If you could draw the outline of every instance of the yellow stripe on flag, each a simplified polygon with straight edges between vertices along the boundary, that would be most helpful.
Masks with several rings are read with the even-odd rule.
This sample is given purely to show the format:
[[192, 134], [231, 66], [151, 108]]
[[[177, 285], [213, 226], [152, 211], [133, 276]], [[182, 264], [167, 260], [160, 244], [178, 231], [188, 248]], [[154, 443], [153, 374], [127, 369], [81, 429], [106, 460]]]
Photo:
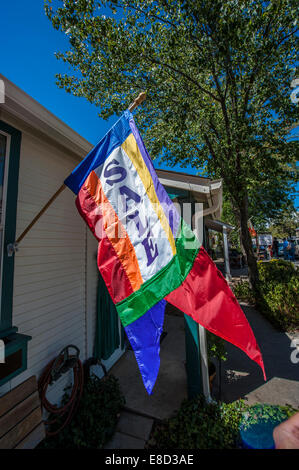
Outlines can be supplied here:
[[134, 165], [145, 188], [149, 199], [159, 219], [161, 225], [166, 234], [170, 244], [172, 251], [173, 255], [177, 254], [176, 253], [175, 241], [169, 224], [159, 200], [157, 196], [151, 176], [149, 171], [142, 157], [135, 138], [132, 133], [131, 133], [123, 143], [121, 146]]

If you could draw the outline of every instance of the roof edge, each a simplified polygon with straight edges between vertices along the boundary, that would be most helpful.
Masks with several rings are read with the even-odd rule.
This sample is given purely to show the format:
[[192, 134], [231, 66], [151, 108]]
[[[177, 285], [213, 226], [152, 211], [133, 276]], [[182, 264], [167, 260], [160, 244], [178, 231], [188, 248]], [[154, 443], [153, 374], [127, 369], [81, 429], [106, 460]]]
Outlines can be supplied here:
[[28, 94], [0, 73], [0, 79], [3, 80], [5, 87], [5, 102], [0, 105], [2, 109], [22, 120], [38, 131], [45, 133], [65, 147], [81, 157], [88, 153], [92, 149], [93, 145], [84, 138]]

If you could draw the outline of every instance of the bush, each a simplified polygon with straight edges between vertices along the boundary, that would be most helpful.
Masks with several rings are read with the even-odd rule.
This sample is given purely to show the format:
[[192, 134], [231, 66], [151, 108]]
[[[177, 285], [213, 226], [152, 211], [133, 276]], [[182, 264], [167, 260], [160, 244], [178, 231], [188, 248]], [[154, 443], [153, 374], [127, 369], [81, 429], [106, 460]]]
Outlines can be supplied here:
[[229, 404], [207, 404], [203, 396], [200, 395], [189, 401], [184, 401], [179, 411], [171, 418], [156, 425], [148, 447], [158, 449], [229, 449], [236, 448], [239, 434], [239, 426], [243, 412], [246, 408], [245, 404], [242, 400]]
[[260, 296], [257, 300], [257, 307], [269, 320], [275, 327], [283, 331], [291, 331], [299, 327], [299, 273], [291, 262], [280, 260], [274, 260], [268, 263], [259, 262], [258, 265], [260, 280]]
[[248, 281], [242, 281], [235, 284], [233, 288], [235, 295], [239, 299], [256, 305], [257, 309], [277, 328], [282, 331], [291, 331], [299, 327], [299, 271], [295, 269], [294, 264], [288, 261], [280, 260], [273, 260], [269, 262], [258, 262], [258, 268], [260, 281], [259, 288], [260, 295], [255, 299], [251, 288]]
[[271, 322], [274, 326], [283, 331], [291, 331], [299, 328], [299, 323], [299, 278], [294, 278], [285, 284], [281, 283], [272, 286], [271, 290], [263, 295], [262, 299], [257, 304], [260, 309]]
[[[155, 425], [150, 440], [146, 447], [150, 449], [232, 449], [241, 447], [240, 431], [239, 433], [240, 425], [250, 408], [242, 399], [228, 404], [219, 402], [215, 404], [207, 404], [203, 396], [200, 395], [189, 401], [184, 401], [179, 411], [171, 418]], [[286, 406], [257, 405], [258, 408], [262, 410], [261, 415], [264, 420], [268, 415], [270, 419], [279, 417], [280, 421], [286, 419], [296, 412], [292, 407]], [[249, 422], [252, 424], [253, 420]]]
[[220, 337], [215, 335], [207, 330], [207, 343], [208, 355], [209, 359], [214, 358], [218, 359], [218, 361], [226, 361], [227, 359], [227, 352], [225, 348], [225, 341], [221, 338]]
[[233, 291], [238, 300], [244, 301], [249, 303], [251, 304], [255, 304], [255, 299], [251, 288], [248, 281], [240, 281], [236, 283], [235, 283], [233, 287]]
[[263, 287], [267, 289], [268, 284], [287, 283], [295, 276], [299, 277], [298, 270], [297, 272], [293, 263], [289, 261], [279, 260], [272, 260], [269, 262], [258, 261], [258, 265], [259, 277]]
[[[45, 439], [39, 447], [46, 448], [63, 448], [74, 449], [95, 448], [99, 449], [103, 447], [108, 440], [112, 437], [117, 423], [120, 411], [124, 404], [124, 399], [120, 391], [117, 379], [113, 376], [108, 376], [101, 380], [93, 374], [85, 384], [80, 403], [76, 412], [71, 422], [58, 435], [51, 437]], [[68, 397], [67, 392], [63, 400], [67, 401]]]

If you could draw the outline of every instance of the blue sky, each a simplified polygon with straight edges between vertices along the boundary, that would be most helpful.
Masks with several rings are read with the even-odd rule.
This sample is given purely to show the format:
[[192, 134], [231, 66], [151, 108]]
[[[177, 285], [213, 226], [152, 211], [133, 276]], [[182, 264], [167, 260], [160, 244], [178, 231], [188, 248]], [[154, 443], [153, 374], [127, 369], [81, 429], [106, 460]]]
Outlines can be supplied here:
[[[63, 62], [56, 59], [53, 53], [67, 49], [67, 41], [63, 33], [56, 31], [44, 13], [44, 0], [14, 0], [10, 2], [4, 0], [0, 1], [0, 35], [1, 53], [0, 72], [93, 144], [96, 144], [117, 118], [104, 121], [98, 117], [98, 109], [83, 98], [75, 97], [58, 88], [55, 82], [55, 73], [63, 73], [67, 71], [67, 67]], [[177, 165], [173, 170], [191, 173], [197, 173], [190, 167], [183, 169]], [[167, 168], [165, 163], [160, 165], [155, 160], [155, 166], [159, 168]], [[299, 197], [297, 197], [297, 206], [299, 201]]]
[[67, 67], [55, 58], [54, 52], [66, 49], [67, 43], [65, 36], [53, 28], [51, 23], [45, 15], [43, 5], [43, 0], [33, 0], [27, 1], [15, 0], [11, 2], [1, 2], [0, 11], [1, 66], [1, 73], [17, 85], [88, 140], [94, 145], [109, 128], [109, 123], [99, 119], [97, 115], [97, 108], [88, 103], [85, 99], [74, 97], [55, 85], [55, 73], [67, 71]]
[[[10, 2], [2, 0], [0, 4], [0, 35], [1, 53], [0, 72], [93, 144], [95, 145], [117, 119], [116, 117], [106, 121], [98, 117], [98, 109], [83, 98], [75, 97], [58, 88], [55, 82], [55, 73], [65, 73], [68, 69], [64, 62], [56, 60], [54, 53], [68, 48], [68, 43], [64, 34], [54, 29], [44, 12], [44, 0], [14, 0]], [[191, 173], [197, 173], [192, 168], [184, 169], [177, 166], [169, 169]], [[166, 164], [158, 165], [155, 161], [155, 167], [166, 168]]]

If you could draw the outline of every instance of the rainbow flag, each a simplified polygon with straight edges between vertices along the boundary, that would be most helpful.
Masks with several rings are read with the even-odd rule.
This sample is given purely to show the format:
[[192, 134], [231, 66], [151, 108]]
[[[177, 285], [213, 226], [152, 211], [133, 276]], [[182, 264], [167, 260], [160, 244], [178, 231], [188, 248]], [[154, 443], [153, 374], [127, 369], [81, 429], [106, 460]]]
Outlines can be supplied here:
[[166, 302], [170, 302], [210, 331], [239, 347], [264, 370], [262, 357], [254, 336], [245, 316], [227, 283], [193, 233], [183, 220], [161, 184], [130, 112], [126, 111], [123, 115], [64, 182], [77, 195], [76, 203], [78, 210], [99, 242], [97, 263], [135, 354], [146, 390], [151, 394], [158, 374], [160, 362], [160, 337], [163, 330], [164, 313]]

